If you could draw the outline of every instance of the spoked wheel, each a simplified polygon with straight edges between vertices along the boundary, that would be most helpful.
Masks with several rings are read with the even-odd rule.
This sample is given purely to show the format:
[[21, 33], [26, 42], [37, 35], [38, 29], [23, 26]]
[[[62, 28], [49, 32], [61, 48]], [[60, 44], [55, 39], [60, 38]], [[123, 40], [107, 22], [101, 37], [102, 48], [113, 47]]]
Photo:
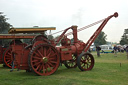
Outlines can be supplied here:
[[[3, 61], [4, 63], [3, 64], [8, 67], [11, 68], [12, 68], [12, 63], [13, 59], [12, 52], [12, 48], [10, 47], [6, 49], [3, 55]], [[13, 67], [16, 68], [16, 67], [17, 66]]]
[[29, 65], [32, 71], [39, 75], [44, 76], [50, 75], [54, 73], [57, 69], [60, 63], [60, 58], [58, 54], [58, 51], [55, 49], [56, 48], [48, 44], [40, 44], [36, 46], [32, 49], [32, 50], [29, 57]]
[[78, 57], [74, 54], [72, 54], [72, 60], [66, 60], [64, 63], [64, 65], [68, 68], [76, 68], [77, 66], [77, 62], [76, 64], [77, 58]]
[[92, 69], [94, 65], [94, 59], [92, 54], [88, 53], [84, 53], [80, 54], [80, 55], [77, 60], [77, 64], [80, 70], [83, 71], [87, 71]]

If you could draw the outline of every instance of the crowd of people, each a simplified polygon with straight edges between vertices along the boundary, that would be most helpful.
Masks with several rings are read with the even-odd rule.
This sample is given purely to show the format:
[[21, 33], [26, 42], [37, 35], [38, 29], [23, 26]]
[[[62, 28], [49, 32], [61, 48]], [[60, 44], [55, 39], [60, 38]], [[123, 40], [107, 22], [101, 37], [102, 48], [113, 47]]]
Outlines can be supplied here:
[[126, 52], [127, 56], [127, 60], [128, 58], [128, 45], [125, 47], [117, 46], [115, 45], [113, 49], [115, 55], [117, 58], [117, 52], [123, 52], [121, 53]]
[[128, 46], [125, 47], [121, 46], [117, 46], [115, 44], [113, 50], [115, 50], [119, 52], [123, 52], [122, 53], [126, 51], [126, 47]]
[[[117, 57], [117, 52], [122, 52], [122, 53], [126, 52], [127, 58], [128, 60], [128, 45], [125, 47], [114, 45], [113, 50], [114, 51], [110, 52], [115, 54], [113, 55]], [[96, 46], [97, 56], [100, 57], [100, 53], [101, 49], [100, 46]], [[101, 53], [106, 53], [103, 51], [103, 49]]]

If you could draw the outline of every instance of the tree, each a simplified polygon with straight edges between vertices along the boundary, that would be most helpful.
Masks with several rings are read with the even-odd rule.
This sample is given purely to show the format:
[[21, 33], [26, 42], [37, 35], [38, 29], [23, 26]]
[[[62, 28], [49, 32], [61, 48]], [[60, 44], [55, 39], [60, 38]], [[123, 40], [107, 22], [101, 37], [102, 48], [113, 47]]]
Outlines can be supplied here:
[[[0, 12], [0, 34], [7, 33], [8, 33], [8, 29], [9, 29], [11, 25], [7, 22], [7, 18], [5, 18], [5, 15], [1, 15], [4, 13]], [[4, 44], [2, 43], [7, 44], [8, 40], [6, 40], [0, 39], [0, 45], [2, 45]]]
[[128, 38], [127, 33], [128, 35], [128, 29], [125, 29], [124, 32], [123, 36], [121, 37], [120, 44], [123, 45], [128, 44]]
[[0, 12], [0, 33], [3, 33], [8, 32], [8, 28], [9, 29], [11, 25], [7, 22], [8, 18], [5, 18], [5, 15], [1, 15], [4, 13]]
[[101, 30], [101, 32], [97, 37], [94, 42], [95, 46], [100, 45], [106, 44], [106, 39], [107, 35], [103, 32]]

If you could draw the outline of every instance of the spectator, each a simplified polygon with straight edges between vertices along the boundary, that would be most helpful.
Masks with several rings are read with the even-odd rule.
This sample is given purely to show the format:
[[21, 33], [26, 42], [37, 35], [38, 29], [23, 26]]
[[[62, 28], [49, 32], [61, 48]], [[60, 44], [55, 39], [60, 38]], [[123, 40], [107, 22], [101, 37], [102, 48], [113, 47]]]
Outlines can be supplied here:
[[118, 52], [121, 52], [120, 48], [122, 47], [118, 46], [117, 49]]
[[124, 53], [124, 48], [122, 46], [120, 49], [120, 52]]
[[101, 48], [98, 46], [96, 46], [97, 56], [100, 57], [100, 52]]
[[114, 55], [117, 57], [118, 46], [117, 48], [116, 44], [113, 49], [114, 51]]
[[128, 58], [128, 44], [126, 48], [127, 60]]

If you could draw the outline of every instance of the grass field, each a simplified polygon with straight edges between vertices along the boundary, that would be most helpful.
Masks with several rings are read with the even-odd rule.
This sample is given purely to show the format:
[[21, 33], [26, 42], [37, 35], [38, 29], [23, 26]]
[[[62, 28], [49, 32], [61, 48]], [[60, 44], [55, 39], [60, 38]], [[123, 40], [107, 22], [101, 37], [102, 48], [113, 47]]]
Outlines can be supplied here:
[[128, 85], [128, 61], [126, 58], [126, 54], [124, 53], [118, 53], [117, 57], [114, 57], [114, 55], [110, 53], [108, 54], [101, 54], [101, 57], [97, 57], [96, 54], [97, 53], [91, 53], [94, 55], [95, 61], [95, 65], [93, 69], [91, 71], [81, 72], [78, 68], [68, 69], [64, 66], [60, 66], [56, 72], [52, 75], [48, 76], [38, 76], [32, 73], [33, 72], [27, 73], [23, 70], [17, 71], [16, 69], [12, 72], [10, 72], [10, 69], [2, 67], [2, 65], [0, 65], [0, 85]]

